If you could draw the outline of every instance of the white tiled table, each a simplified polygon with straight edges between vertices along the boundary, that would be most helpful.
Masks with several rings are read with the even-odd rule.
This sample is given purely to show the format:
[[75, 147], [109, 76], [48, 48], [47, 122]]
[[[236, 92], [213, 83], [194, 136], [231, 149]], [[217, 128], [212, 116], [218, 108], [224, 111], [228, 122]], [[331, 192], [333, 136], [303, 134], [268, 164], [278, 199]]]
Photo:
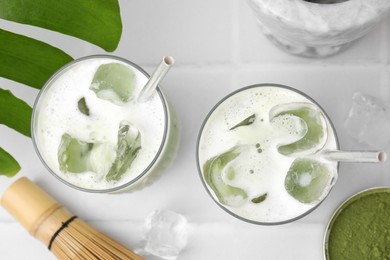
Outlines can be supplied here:
[[[209, 109], [226, 94], [241, 87], [257, 83], [271, 82], [289, 85], [307, 93], [319, 102], [333, 120], [340, 139], [341, 147], [345, 149], [368, 148], [363, 144], [358, 144], [346, 133], [343, 123], [350, 107], [352, 94], [357, 91], [369, 94], [390, 102], [390, 19], [386, 20], [371, 33], [348, 50], [334, 57], [321, 60], [304, 59], [288, 55], [272, 45], [259, 31], [251, 11], [245, 1], [231, 0], [197, 1], [189, 0], [120, 0], [124, 26], [122, 40], [114, 54], [126, 58], [139, 64], [151, 73], [164, 54], [173, 55], [178, 61], [164, 81], [164, 90], [176, 109], [181, 123], [181, 142], [177, 158], [161, 179], [149, 187], [135, 193], [116, 195], [102, 195], [86, 193], [74, 190], [62, 184], [45, 170], [34, 151], [31, 140], [0, 125], [0, 145], [14, 155], [21, 164], [22, 169], [18, 176], [27, 176], [39, 184], [76, 214], [131, 248], [137, 247], [141, 239], [141, 227], [146, 216], [156, 209], [169, 209], [185, 215], [190, 223], [190, 234], [188, 245], [178, 259], [322, 259], [322, 246], [324, 230], [330, 216], [336, 207], [349, 196], [363, 189], [380, 185], [390, 185], [390, 163], [380, 165], [360, 164], [342, 164], [338, 181], [328, 198], [314, 212], [300, 220], [286, 225], [270, 227], [254, 225], [237, 220], [224, 212], [212, 201], [202, 186], [195, 163], [195, 149], [198, 130]], [[4, 209], [0, 208], [0, 259], [53, 259], [52, 255], [41, 243], [34, 240]], [[61, 48], [75, 58], [104, 52], [100, 49], [77, 39], [36, 28], [23, 26], [0, 20], [0, 27], [39, 38]], [[8, 89], [31, 105], [39, 91], [5, 79], [0, 79], [0, 87]], [[0, 177], [0, 194], [17, 178]], [[385, 144], [384, 150], [388, 150], [389, 145]]]

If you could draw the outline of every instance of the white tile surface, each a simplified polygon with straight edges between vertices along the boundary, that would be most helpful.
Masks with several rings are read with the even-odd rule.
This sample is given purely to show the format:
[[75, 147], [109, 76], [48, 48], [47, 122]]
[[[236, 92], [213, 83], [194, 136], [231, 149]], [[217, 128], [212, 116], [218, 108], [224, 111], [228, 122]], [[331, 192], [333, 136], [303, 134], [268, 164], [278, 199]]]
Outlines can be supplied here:
[[390, 46], [388, 43], [390, 40], [390, 31], [389, 33], [390, 28], [389, 18], [387, 18], [384, 22], [382, 26], [382, 32], [384, 40], [385, 45], [384, 56], [386, 60], [386, 64], [389, 65], [390, 63]]
[[122, 6], [123, 22], [128, 26], [124, 28], [122, 41], [118, 52], [142, 63], [153, 64], [165, 54], [169, 54], [175, 56], [179, 63], [185, 64], [192, 63], [222, 63], [231, 61], [232, 39], [232, 28], [233, 22], [231, 19], [233, 12], [233, 8], [232, 1], [216, 0], [210, 1], [175, 0], [155, 1], [151, 0], [139, 1], [121, 1]]
[[[350, 107], [352, 94], [357, 91], [369, 94], [390, 102], [390, 20], [388, 19], [366, 37], [341, 54], [322, 60], [304, 59], [288, 55], [271, 44], [259, 31], [254, 18], [245, 1], [231, 0], [199, 1], [179, 0], [142, 1], [120, 0], [124, 29], [121, 43], [115, 54], [139, 63], [150, 73], [163, 55], [171, 53], [178, 61], [165, 80], [163, 86], [168, 98], [176, 109], [181, 125], [181, 142], [177, 158], [163, 176], [153, 185], [135, 193], [115, 195], [98, 195], [76, 191], [60, 183], [46, 171], [35, 154], [31, 141], [5, 127], [0, 127], [0, 145], [13, 154], [24, 167], [18, 176], [27, 176], [39, 184], [76, 214], [131, 248], [136, 248], [141, 239], [141, 226], [144, 218], [155, 209], [170, 209], [186, 216], [191, 226], [191, 235], [187, 247], [178, 259], [322, 259], [322, 241], [324, 228], [333, 211], [345, 198], [365, 188], [381, 185], [390, 185], [389, 162], [382, 165], [343, 164], [340, 168], [339, 179], [329, 196], [313, 213], [294, 223], [275, 227], [256, 226], [236, 220], [219, 208], [209, 197], [202, 185], [196, 168], [195, 149], [198, 131], [204, 118], [212, 106], [231, 91], [250, 84], [270, 82], [288, 85], [305, 92], [318, 101], [330, 116], [337, 130], [342, 148], [349, 149], [366, 148], [364, 144], [359, 144], [346, 133], [343, 123]], [[1, 259], [54, 259], [43, 245], [30, 236], [0, 207], [0, 245]], [[79, 40], [36, 28], [27, 27], [0, 20], [0, 27], [39, 38], [63, 49], [75, 58], [90, 54], [103, 53], [101, 49]], [[0, 87], [10, 89], [32, 106], [38, 91], [0, 77]], [[16, 178], [10, 179], [2, 177], [0, 181], [0, 195]]]
[[[210, 259], [273, 259], [279, 260], [286, 259], [321, 259], [322, 255], [322, 242], [324, 225], [320, 224], [296, 224], [288, 226], [272, 227], [258, 227], [254, 228], [249, 225], [242, 225], [242, 223], [232, 222], [214, 222], [210, 221], [205, 223], [189, 223], [189, 243], [178, 258], [187, 260]], [[55, 259], [51, 253], [47, 250], [43, 244], [33, 238], [24, 230], [15, 223], [6, 223], [0, 223], [0, 229], [7, 234], [7, 240], [0, 240], [1, 244], [6, 243], [6, 246], [0, 246], [1, 250], [2, 256], [9, 256], [9, 259], [25, 259], [29, 256], [34, 259]], [[88, 223], [131, 249], [142, 247], [141, 229], [142, 223], [137, 222], [125, 221], [106, 222], [104, 221], [93, 221]], [[150, 256], [145, 258], [147, 259], [159, 259], [155, 257]], [[284, 250], [279, 250], [281, 245]], [[274, 245], [276, 240], [278, 245]]]

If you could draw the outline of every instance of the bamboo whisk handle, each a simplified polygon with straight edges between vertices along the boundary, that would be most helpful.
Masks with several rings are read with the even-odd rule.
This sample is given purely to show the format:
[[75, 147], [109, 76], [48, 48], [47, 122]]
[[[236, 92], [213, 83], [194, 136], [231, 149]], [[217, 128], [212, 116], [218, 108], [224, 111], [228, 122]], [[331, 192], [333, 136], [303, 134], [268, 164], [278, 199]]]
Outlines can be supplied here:
[[13, 183], [4, 193], [0, 201], [0, 204], [23, 225], [30, 234], [41, 241], [60, 259], [131, 259], [138, 260], [142, 258], [130, 250], [90, 226], [75, 216], [39, 187], [33, 183], [26, 177], [22, 177]]

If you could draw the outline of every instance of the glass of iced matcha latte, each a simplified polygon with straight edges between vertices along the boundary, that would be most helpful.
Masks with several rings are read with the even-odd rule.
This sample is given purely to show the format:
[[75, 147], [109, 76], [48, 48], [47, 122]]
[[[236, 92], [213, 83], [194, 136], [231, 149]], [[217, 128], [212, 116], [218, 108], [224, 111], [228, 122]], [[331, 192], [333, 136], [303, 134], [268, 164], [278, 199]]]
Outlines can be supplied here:
[[172, 111], [162, 92], [158, 87], [150, 97], [141, 99], [139, 97], [150, 76], [137, 65], [121, 58], [105, 55], [97, 55], [79, 59], [67, 64], [50, 78], [40, 92], [34, 106], [32, 122], [32, 137], [37, 152], [42, 162], [52, 174], [65, 183], [80, 190], [91, 192], [113, 192], [133, 189], [141, 187], [150, 182], [151, 176], [156, 176], [168, 163], [174, 155], [177, 144], [178, 134], [177, 124]]
[[339, 151], [337, 136], [334, 127], [323, 109], [312, 99], [303, 93], [289, 87], [273, 84], [259, 84], [240, 89], [221, 100], [211, 111], [206, 118], [200, 130], [197, 147], [197, 161], [201, 179], [207, 191], [219, 206], [229, 213], [238, 218], [252, 223], [268, 225], [287, 223], [304, 216], [316, 208], [328, 194], [337, 179], [339, 161], [369, 161], [371, 156], [372, 162], [384, 160], [385, 153], [352, 153]]

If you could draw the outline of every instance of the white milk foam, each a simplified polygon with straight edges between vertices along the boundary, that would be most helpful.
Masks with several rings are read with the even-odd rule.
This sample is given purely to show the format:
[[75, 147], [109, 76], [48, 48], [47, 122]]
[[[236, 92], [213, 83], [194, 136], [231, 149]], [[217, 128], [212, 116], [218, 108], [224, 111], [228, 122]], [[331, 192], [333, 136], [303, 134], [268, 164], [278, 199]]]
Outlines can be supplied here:
[[[275, 87], [255, 87], [238, 92], [221, 103], [214, 111], [206, 122], [200, 138], [198, 152], [200, 167], [202, 168], [206, 161], [213, 157], [225, 152], [236, 145], [244, 145], [249, 147], [225, 168], [233, 167], [236, 171], [236, 175], [232, 180], [227, 179], [225, 172], [221, 174], [224, 182], [232, 186], [240, 188], [247, 192], [249, 198], [255, 198], [267, 193], [267, 197], [263, 202], [256, 204], [248, 200], [241, 206], [233, 207], [221, 205], [234, 214], [246, 219], [259, 222], [281, 222], [298, 217], [314, 207], [326, 196], [337, 177], [337, 163], [325, 161], [316, 155], [310, 157], [326, 164], [330, 169], [334, 179], [319, 201], [309, 204], [302, 203], [295, 199], [285, 190], [284, 181], [289, 168], [296, 157], [284, 156], [277, 151], [277, 145], [291, 143], [302, 137], [298, 134], [300, 126], [294, 117], [286, 118], [281, 117], [271, 123], [269, 117], [269, 112], [274, 106], [285, 103], [302, 102], [313, 104], [309, 99], [294, 91], [285, 88]], [[327, 118], [328, 138], [323, 149], [337, 149], [337, 142], [332, 128]], [[253, 124], [232, 130], [228, 130], [252, 114], [256, 114], [256, 119]], [[212, 189], [208, 187], [211, 194], [218, 200]]]
[[[147, 81], [147, 77], [135, 68], [126, 63], [114, 59], [104, 58], [93, 58], [74, 63], [52, 79], [51, 84], [40, 97], [35, 120], [35, 140], [42, 157], [48, 166], [61, 178], [74, 185], [85, 188], [98, 190], [116, 187], [124, 184], [132, 180], [145, 170], [155, 157], [162, 143], [164, 133], [165, 121], [164, 107], [159, 95], [155, 94], [150, 100], [140, 103], [132, 101], [120, 106], [98, 98], [94, 92], [89, 88], [96, 70], [100, 65], [110, 63], [120, 63], [133, 70], [136, 76], [135, 93], [136, 97]], [[124, 120], [129, 121], [139, 129], [142, 138], [141, 143], [142, 147], [127, 173], [117, 183], [107, 183], [103, 176], [90, 172], [77, 174], [71, 173], [64, 173], [60, 171], [58, 159], [58, 148], [63, 134], [68, 133], [73, 137], [86, 142], [107, 143], [116, 151], [117, 135], [120, 122]], [[79, 111], [76, 103], [84, 96], [90, 111], [90, 116], [86, 116]]]

